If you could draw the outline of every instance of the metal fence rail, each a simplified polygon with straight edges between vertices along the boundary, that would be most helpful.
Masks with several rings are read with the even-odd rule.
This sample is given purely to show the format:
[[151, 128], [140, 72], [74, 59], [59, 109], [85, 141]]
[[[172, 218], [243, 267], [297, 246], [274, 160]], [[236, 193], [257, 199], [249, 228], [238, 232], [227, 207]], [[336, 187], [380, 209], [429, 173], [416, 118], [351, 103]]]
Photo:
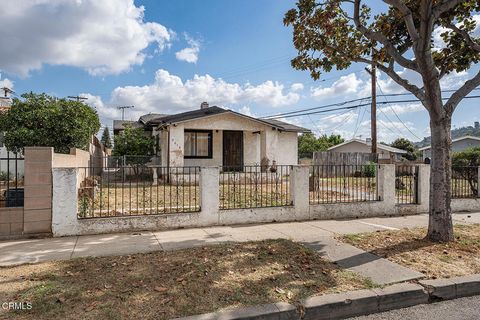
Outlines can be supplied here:
[[23, 207], [24, 203], [24, 158], [18, 154], [10, 152], [7, 152], [6, 156], [0, 157], [0, 207]]
[[220, 209], [228, 209], [270, 207], [287, 206], [293, 205], [290, 197], [290, 165], [276, 165], [268, 167], [261, 166], [223, 167], [220, 173]]
[[451, 184], [452, 198], [456, 199], [465, 198], [474, 198], [478, 197], [478, 175], [479, 171], [478, 167], [470, 166], [452, 166], [452, 177]]
[[78, 178], [80, 182], [78, 198], [78, 218], [90, 218], [120, 216], [161, 214], [187, 212], [196, 212], [200, 210], [199, 179], [200, 167], [167, 167], [136, 165], [116, 166], [111, 167], [85, 167], [79, 169]]
[[419, 166], [413, 165], [395, 165], [395, 184], [396, 204], [418, 204], [418, 178]]
[[373, 163], [364, 165], [316, 165], [310, 166], [309, 193], [309, 200], [310, 204], [345, 203], [372, 201], [378, 201], [378, 182], [377, 165]]

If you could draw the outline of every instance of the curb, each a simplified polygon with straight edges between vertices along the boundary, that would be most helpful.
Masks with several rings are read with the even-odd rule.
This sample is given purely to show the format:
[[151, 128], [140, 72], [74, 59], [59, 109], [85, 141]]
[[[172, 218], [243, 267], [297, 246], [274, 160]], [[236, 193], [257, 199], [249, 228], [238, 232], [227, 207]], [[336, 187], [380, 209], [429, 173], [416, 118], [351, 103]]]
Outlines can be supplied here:
[[180, 318], [175, 320], [277, 320], [298, 319], [305, 320], [340, 319], [381, 312], [435, 302], [480, 294], [480, 274], [470, 275], [470, 276], [433, 280], [422, 280], [417, 283], [404, 283], [396, 284], [380, 289], [369, 289], [319, 296], [314, 296], [300, 301], [299, 307], [283, 302], [217, 312]]

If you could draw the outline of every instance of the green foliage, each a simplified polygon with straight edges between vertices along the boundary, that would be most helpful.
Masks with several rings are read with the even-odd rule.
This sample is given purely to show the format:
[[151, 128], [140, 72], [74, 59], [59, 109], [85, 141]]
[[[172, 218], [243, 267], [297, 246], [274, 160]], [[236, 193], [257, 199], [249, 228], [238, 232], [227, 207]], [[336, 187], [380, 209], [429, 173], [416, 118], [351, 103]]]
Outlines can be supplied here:
[[22, 95], [22, 99], [13, 99], [12, 106], [9, 111], [0, 115], [0, 130], [5, 132], [4, 143], [8, 150], [15, 152], [23, 152], [24, 147], [31, 146], [42, 146], [53, 147], [55, 152], [64, 153], [69, 153], [70, 148], [78, 148], [87, 150], [91, 137], [98, 132], [100, 126], [100, 122], [96, 111], [90, 107], [78, 101], [71, 101], [64, 99], [60, 99], [44, 94], [27, 93]]
[[470, 148], [465, 150], [461, 152], [457, 152], [453, 153], [452, 158], [452, 166], [455, 167], [465, 167], [467, 166], [476, 167], [480, 166], [480, 147], [476, 147], [474, 148]]
[[106, 148], [112, 148], [112, 143], [109, 130], [108, 131], [108, 127], [105, 127], [103, 132], [102, 134], [101, 141]]
[[150, 159], [150, 157], [153, 153], [154, 145], [154, 141], [153, 137], [147, 136], [143, 128], [134, 128], [131, 126], [127, 126], [125, 130], [118, 134], [115, 138], [115, 142], [113, 152], [113, 156], [127, 156], [127, 164], [142, 164], [148, 162]]
[[367, 165], [365, 165], [364, 170], [364, 175], [367, 177], [375, 177], [376, 175], [377, 166], [375, 162], [369, 161]]
[[324, 151], [333, 146], [341, 143], [345, 140], [339, 135], [335, 135], [333, 134], [329, 136], [325, 135], [325, 134], [317, 138], [311, 133], [304, 133], [298, 137], [298, 152], [300, 158], [311, 158], [313, 153], [317, 151]]
[[[284, 17], [284, 25], [293, 26], [294, 44], [299, 53], [292, 61], [292, 66], [299, 70], [309, 70], [313, 79], [318, 79], [322, 71], [329, 72], [335, 67], [338, 71], [346, 69], [354, 62], [365, 62], [364, 59], [370, 59], [371, 53], [372, 41], [363, 35], [354, 23], [351, 1], [341, 0], [329, 0], [325, 1], [309, 0], [302, 0], [297, 2], [297, 7], [288, 11]], [[375, 32], [380, 33], [401, 55], [414, 47], [413, 42], [405, 23], [404, 14], [393, 5], [389, 5], [387, 10], [372, 17], [371, 9], [368, 5], [371, 1], [364, 1], [359, 8], [359, 20], [368, 33]], [[480, 60], [480, 54], [467, 44], [463, 36], [447, 28], [441, 35], [446, 44], [444, 48], [432, 51], [432, 58], [437, 68], [445, 73], [464, 71]], [[475, 29], [476, 23], [472, 13], [480, 11], [480, 2], [473, 0], [466, 0], [441, 14], [440, 18], [433, 20], [432, 30], [438, 27], [444, 27], [450, 24], [463, 23], [463, 31], [470, 32]], [[412, 14], [414, 26], [419, 26], [422, 19], [420, 15], [422, 1], [414, 0], [402, 1]], [[385, 46], [376, 46], [375, 60], [381, 64], [388, 66], [394, 59]]]
[[406, 159], [412, 161], [416, 160], [418, 156], [418, 153], [414, 145], [410, 140], [403, 138], [398, 138], [390, 145], [395, 148], [407, 151], [408, 153], [404, 155], [401, 156]]

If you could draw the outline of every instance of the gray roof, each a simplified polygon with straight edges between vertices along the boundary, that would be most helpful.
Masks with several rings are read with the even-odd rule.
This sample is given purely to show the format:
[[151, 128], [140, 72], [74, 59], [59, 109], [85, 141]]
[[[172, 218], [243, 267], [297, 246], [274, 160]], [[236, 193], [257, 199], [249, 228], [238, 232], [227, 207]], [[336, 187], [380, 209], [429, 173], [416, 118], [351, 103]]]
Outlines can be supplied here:
[[207, 108], [194, 110], [173, 115], [160, 117], [156, 119], [149, 121], [149, 124], [157, 125], [160, 127], [169, 125], [175, 123], [201, 118], [224, 113], [231, 113], [243, 117], [247, 118], [254, 121], [260, 122], [264, 124], [272, 126], [278, 129], [283, 131], [296, 132], [310, 132], [309, 129], [304, 128], [287, 123], [278, 120], [264, 119], [260, 119], [249, 116], [230, 110], [221, 108], [216, 106], [212, 106]]
[[[380, 149], [394, 153], [403, 154], [409, 153], [407, 151], [390, 146], [384, 144], [378, 143], [377, 144], [377, 148]], [[341, 146], [354, 142], [362, 143], [363, 144], [368, 145], [366, 141], [364, 140], [356, 139], [352, 139], [331, 147], [326, 150], [330, 151], [333, 150]]]
[[[460, 141], [465, 140], [467, 139], [480, 141], [480, 137], [473, 136], [469, 135], [465, 135], [467, 136], [460, 137], [452, 140], [452, 144], [453, 143]], [[428, 150], [431, 149], [431, 145], [430, 145], [417, 149], [420, 151]]]
[[166, 117], [170, 115], [164, 114], [154, 113], [150, 113], [148, 114], [143, 115], [139, 118], [139, 122], [146, 124], [156, 119]]
[[212, 106], [207, 108], [194, 110], [167, 116], [157, 118], [153, 119], [149, 122], [150, 124], [167, 125], [171, 124], [204, 117], [218, 114], [228, 112], [228, 110], [220, 108], [216, 106]]

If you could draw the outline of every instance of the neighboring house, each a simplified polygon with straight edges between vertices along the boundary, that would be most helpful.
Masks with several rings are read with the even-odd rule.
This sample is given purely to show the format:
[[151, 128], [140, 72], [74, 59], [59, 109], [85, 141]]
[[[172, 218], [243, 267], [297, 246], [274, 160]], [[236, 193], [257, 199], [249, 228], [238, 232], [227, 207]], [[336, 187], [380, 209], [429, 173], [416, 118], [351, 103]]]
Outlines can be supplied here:
[[[346, 141], [342, 143], [329, 148], [328, 150], [329, 152], [352, 153], [371, 153], [371, 141], [369, 140], [351, 139], [353, 140]], [[402, 160], [402, 155], [407, 154], [407, 151], [379, 143], [377, 143], [377, 147], [378, 159], [390, 159], [396, 161]]]
[[171, 115], [159, 115], [151, 114], [143, 116], [136, 123], [114, 120], [114, 134], [119, 134], [128, 123], [136, 127], [143, 127], [155, 137], [157, 148], [156, 152], [162, 166], [180, 167], [185, 166], [217, 166], [236, 167], [252, 165], [258, 165], [268, 159], [270, 166], [274, 160], [277, 165], [295, 165], [298, 161], [298, 134], [310, 130], [276, 120], [259, 119], [215, 106], [209, 107], [207, 103], [202, 103], [201, 108], [197, 110]]
[[[465, 136], [463, 137], [457, 138], [452, 140], [452, 146], [451, 151], [454, 152], [458, 152], [463, 151], [469, 148], [478, 147], [480, 147], [480, 137], [470, 136]], [[424, 159], [429, 158], [431, 158], [431, 146], [425, 146], [427, 147], [420, 148], [419, 151], [422, 151]]]

